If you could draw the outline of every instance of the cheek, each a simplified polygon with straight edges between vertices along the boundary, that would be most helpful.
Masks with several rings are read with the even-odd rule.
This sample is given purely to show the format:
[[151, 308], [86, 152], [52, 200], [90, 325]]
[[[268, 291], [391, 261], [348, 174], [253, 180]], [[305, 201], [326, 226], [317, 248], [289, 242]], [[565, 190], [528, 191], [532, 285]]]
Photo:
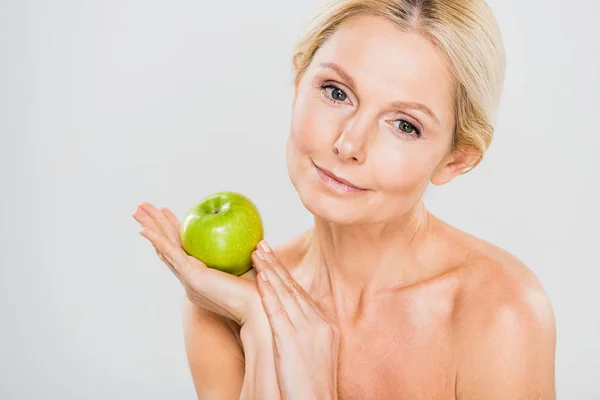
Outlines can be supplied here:
[[434, 166], [434, 160], [430, 159], [432, 155], [430, 151], [424, 145], [417, 143], [406, 143], [393, 149], [389, 148], [378, 149], [377, 157], [373, 157], [373, 171], [374, 179], [378, 188], [382, 191], [392, 194], [404, 195], [413, 194], [426, 186], [428, 182]]
[[290, 135], [291, 143], [296, 151], [302, 154], [308, 154], [322, 151], [330, 144], [332, 144], [332, 139], [335, 135], [335, 122], [331, 118], [331, 113], [327, 111], [326, 107], [319, 106], [318, 100], [308, 98], [303, 96], [298, 98], [292, 111], [291, 126]]
[[302, 176], [313, 166], [310, 159], [316, 153], [323, 149], [324, 137], [323, 133], [324, 125], [320, 122], [322, 118], [316, 115], [319, 111], [317, 107], [303, 96], [301, 92], [297, 98], [292, 109], [290, 132], [288, 139], [286, 153], [286, 158], [288, 174], [292, 183], [300, 193], [302, 192], [303, 182]]

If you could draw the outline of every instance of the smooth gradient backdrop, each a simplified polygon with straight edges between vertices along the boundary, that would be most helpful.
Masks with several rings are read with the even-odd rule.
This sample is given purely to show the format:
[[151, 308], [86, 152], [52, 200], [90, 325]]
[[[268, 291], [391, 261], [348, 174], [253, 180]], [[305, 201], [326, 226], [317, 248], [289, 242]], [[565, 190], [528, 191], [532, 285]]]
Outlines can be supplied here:
[[[289, 181], [285, 166], [285, 144], [289, 130], [292, 89], [291, 51], [301, 26], [313, 9], [316, 0], [147, 1], [0, 0], [0, 399], [34, 399], [195, 399], [184, 350], [181, 323], [182, 286], [157, 257], [131, 214], [142, 200], [171, 208], [180, 218], [196, 201], [218, 190], [236, 190], [253, 198], [264, 216], [267, 240], [277, 245], [308, 228], [312, 221]], [[537, 274], [553, 302], [558, 328], [556, 376], [559, 399], [600, 400], [600, 211], [600, 127], [600, 3], [596, 0], [490, 0], [503, 34], [507, 55], [507, 77], [494, 141], [481, 166], [443, 187], [430, 187], [425, 198], [429, 208], [438, 216], [517, 255]]]

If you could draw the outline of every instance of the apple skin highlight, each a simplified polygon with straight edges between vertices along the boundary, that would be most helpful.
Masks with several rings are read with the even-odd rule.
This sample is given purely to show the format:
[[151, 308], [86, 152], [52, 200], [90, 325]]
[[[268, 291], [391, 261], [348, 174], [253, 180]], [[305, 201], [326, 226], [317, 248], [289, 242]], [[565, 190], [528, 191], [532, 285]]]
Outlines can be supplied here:
[[197, 203], [186, 214], [181, 225], [181, 237], [182, 245], [187, 254], [198, 259], [208, 267], [238, 276], [248, 271], [252, 266], [251, 253], [255, 250], [257, 245], [264, 237], [264, 231], [262, 219], [256, 206], [250, 199], [240, 193], [224, 191], [210, 195]]

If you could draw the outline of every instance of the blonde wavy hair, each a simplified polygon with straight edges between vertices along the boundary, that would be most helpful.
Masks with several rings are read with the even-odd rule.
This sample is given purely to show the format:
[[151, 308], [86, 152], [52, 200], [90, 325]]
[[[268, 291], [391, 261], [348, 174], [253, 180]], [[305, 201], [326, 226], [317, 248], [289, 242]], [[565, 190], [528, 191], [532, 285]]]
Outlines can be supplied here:
[[470, 171], [480, 163], [492, 140], [494, 119], [500, 100], [505, 74], [505, 58], [502, 38], [494, 16], [484, 0], [321, 0], [306, 24], [294, 48], [293, 56], [294, 82], [297, 84], [310, 64], [316, 52], [346, 19], [362, 14], [381, 16], [395, 23], [404, 31], [419, 33], [433, 42], [445, 55], [453, 73], [456, 83], [454, 96], [455, 124], [450, 153], [459, 148], [469, 148], [476, 151], [476, 159], [462, 173]]

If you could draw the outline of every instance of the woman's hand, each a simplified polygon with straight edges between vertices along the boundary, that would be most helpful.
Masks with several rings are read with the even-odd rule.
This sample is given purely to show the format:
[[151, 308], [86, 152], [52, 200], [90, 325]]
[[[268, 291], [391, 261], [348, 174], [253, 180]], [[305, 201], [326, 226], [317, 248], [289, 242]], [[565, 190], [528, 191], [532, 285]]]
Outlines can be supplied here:
[[240, 326], [246, 322], [250, 314], [255, 312], [260, 306], [260, 298], [255, 283], [245, 275], [254, 274], [253, 268], [239, 277], [208, 267], [197, 259], [188, 255], [182, 247], [180, 236], [180, 224], [176, 216], [166, 208], [158, 209], [147, 203], [141, 203], [132, 215], [142, 226], [140, 234], [149, 240], [155, 248], [157, 255], [170, 269], [182, 284], [190, 301], [208, 310], [233, 320]]
[[242, 399], [262, 399], [277, 400], [281, 397], [275, 370], [271, 331], [268, 320], [261, 301], [255, 281], [256, 271], [254, 267], [239, 277], [210, 268], [195, 258], [190, 256], [183, 250], [180, 239], [180, 223], [174, 214], [166, 208], [158, 209], [147, 203], [142, 203], [132, 215], [142, 226], [140, 233], [152, 243], [158, 256], [170, 269], [184, 286], [188, 298], [195, 304], [233, 320], [241, 327], [240, 335], [243, 343], [246, 365]]
[[[327, 319], [305, 290], [293, 278], [272, 251], [265, 241], [262, 241], [252, 256], [255, 267], [259, 273], [256, 281], [272, 332], [276, 372], [282, 399], [286, 400], [325, 399], [337, 399], [337, 373], [339, 345], [339, 331], [336, 325]], [[263, 275], [267, 280], [262, 279]]]

